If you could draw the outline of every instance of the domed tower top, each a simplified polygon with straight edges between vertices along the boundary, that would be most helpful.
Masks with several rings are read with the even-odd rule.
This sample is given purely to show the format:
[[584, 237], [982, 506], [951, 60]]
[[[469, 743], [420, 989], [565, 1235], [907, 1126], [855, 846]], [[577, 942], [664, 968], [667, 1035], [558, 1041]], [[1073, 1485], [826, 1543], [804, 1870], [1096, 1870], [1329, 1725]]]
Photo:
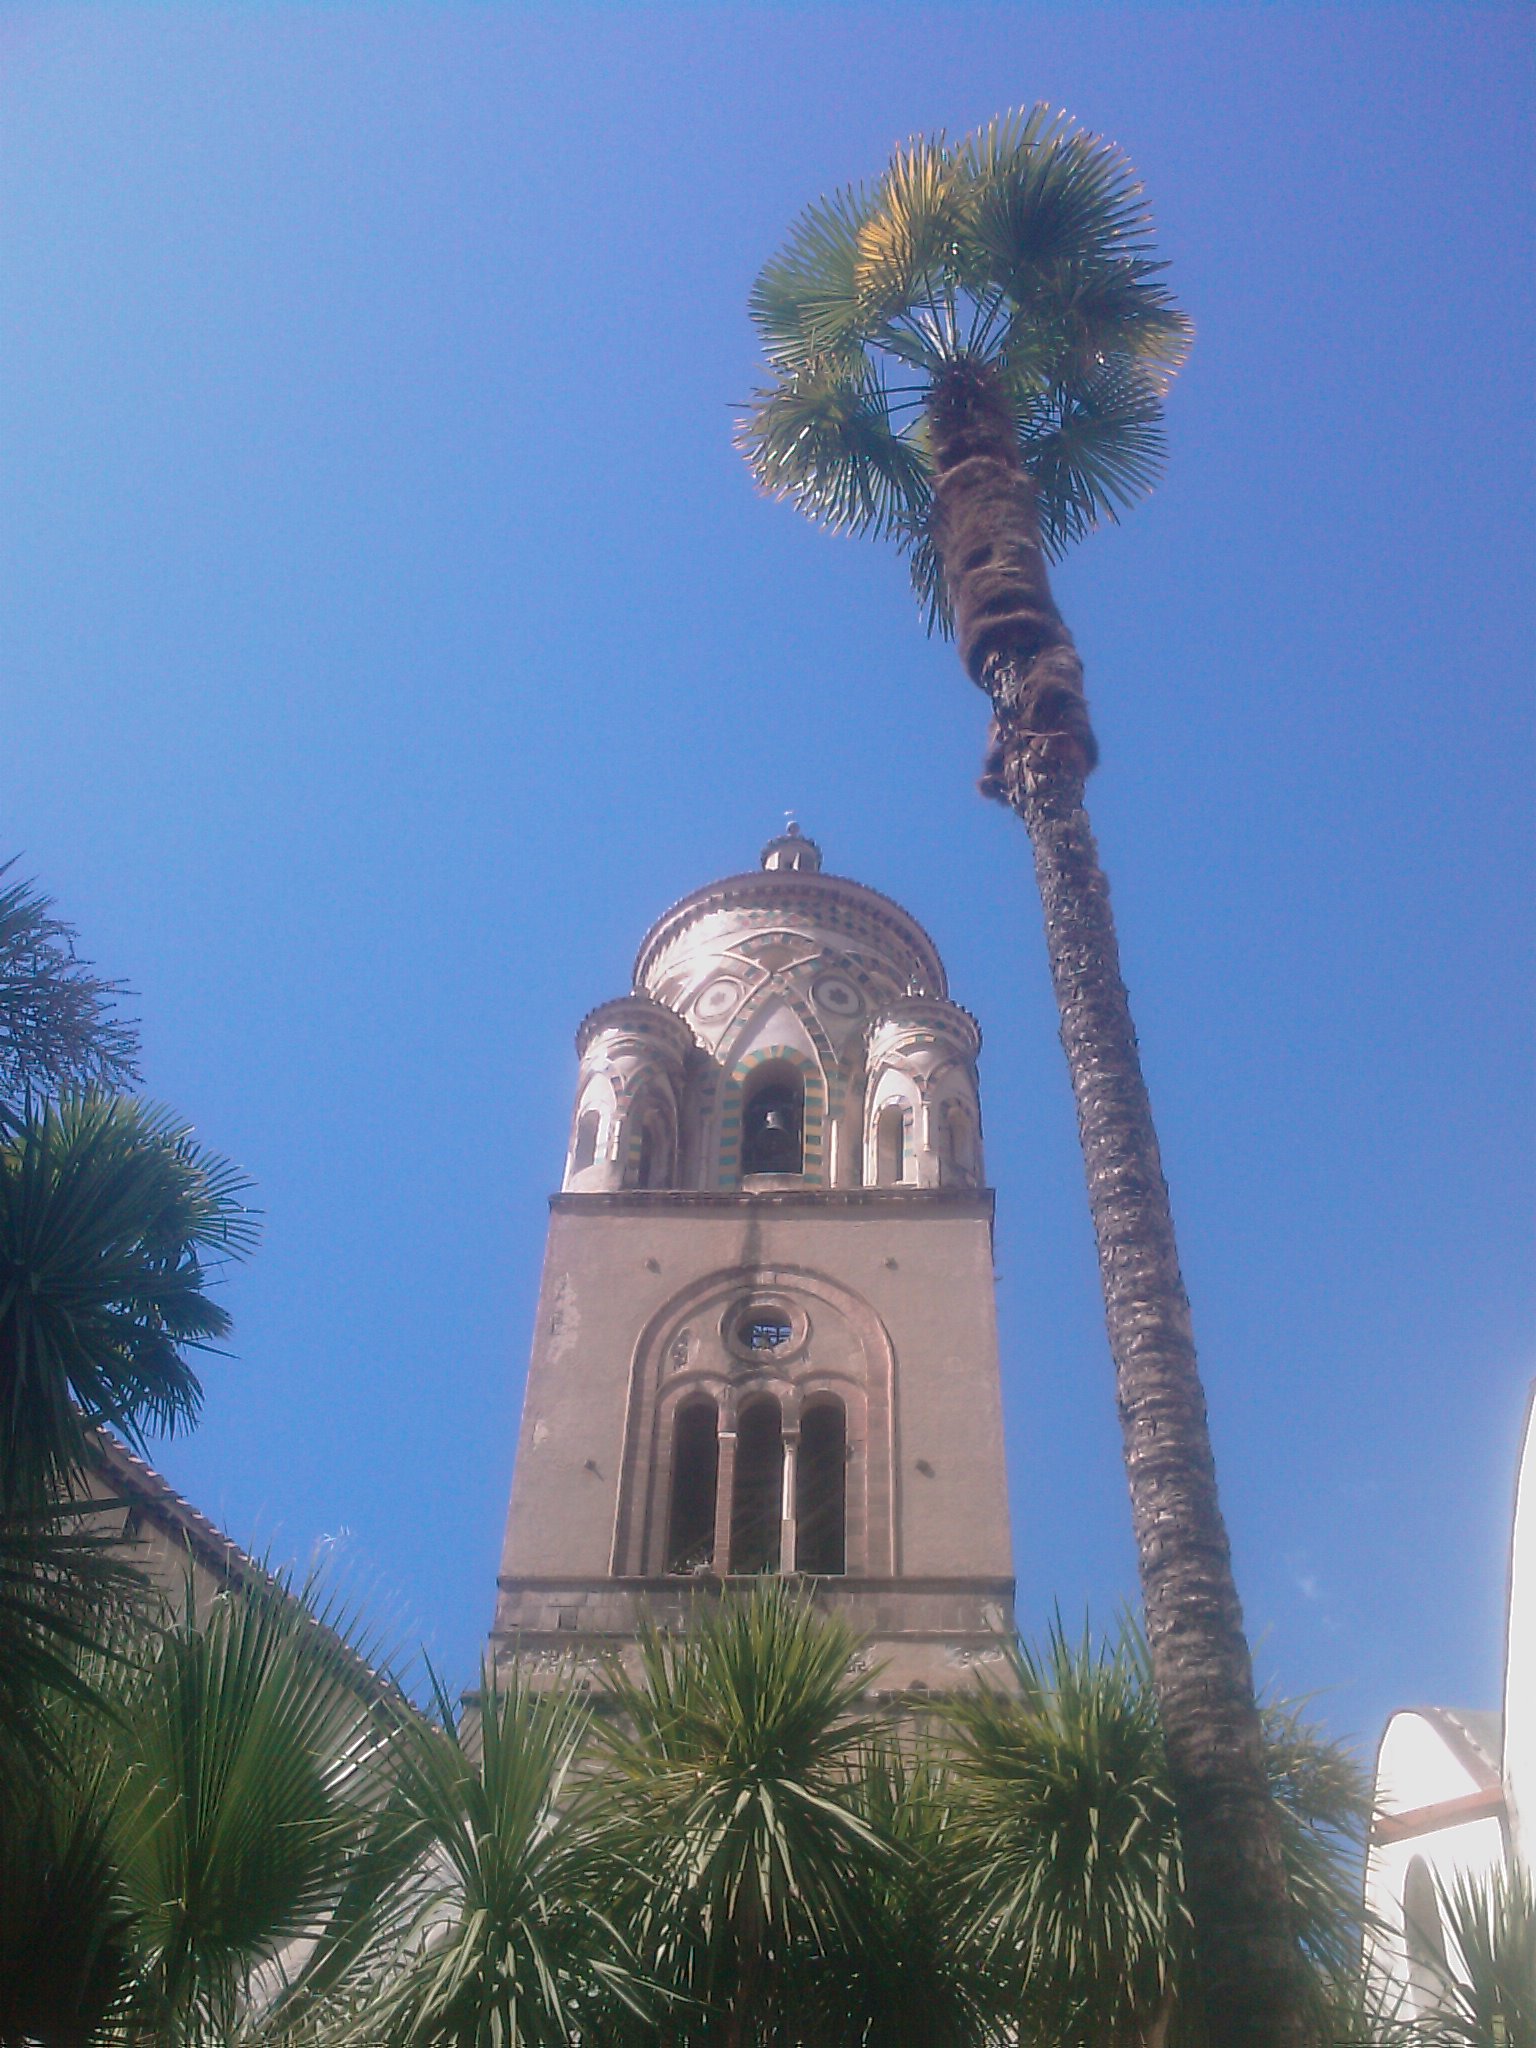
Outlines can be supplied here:
[[816, 842], [804, 836], [798, 823], [791, 817], [784, 833], [776, 836], [764, 846], [760, 859], [760, 867], [767, 872], [789, 870], [805, 873], [819, 873], [822, 863], [821, 851]]
[[899, 904], [860, 883], [822, 871], [820, 848], [792, 822], [764, 848], [758, 869], [710, 883], [674, 904], [647, 933], [635, 963], [632, 994], [591, 1013], [578, 1042], [582, 1071], [565, 1186], [576, 1193], [648, 1188], [759, 1192], [795, 1186], [808, 1191], [869, 1185], [981, 1185], [982, 1175], [974, 1062], [980, 1039], [973, 1022], [948, 1001], [944, 968], [930, 936]]

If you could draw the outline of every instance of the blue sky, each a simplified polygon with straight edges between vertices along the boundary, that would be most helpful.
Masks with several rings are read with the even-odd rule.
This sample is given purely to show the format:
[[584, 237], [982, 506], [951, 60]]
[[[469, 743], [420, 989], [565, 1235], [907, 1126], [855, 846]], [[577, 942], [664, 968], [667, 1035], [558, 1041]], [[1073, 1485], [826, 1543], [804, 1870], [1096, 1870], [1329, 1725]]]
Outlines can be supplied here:
[[1370, 1742], [1393, 1703], [1494, 1704], [1514, 1436], [1530, 1375], [1530, 374], [1530, 19], [1520, 8], [52, 6], [0, 19], [4, 218], [0, 644], [9, 760], [3, 837], [76, 920], [94, 957], [138, 989], [149, 1086], [255, 1174], [267, 1220], [263, 1252], [229, 1284], [236, 1355], [208, 1366], [205, 1423], [160, 1452], [169, 1477], [246, 1543], [300, 1558], [331, 1538], [398, 1628], [468, 1679], [489, 1619], [548, 1195], [562, 1164], [579, 1016], [625, 986], [641, 931], [678, 894], [747, 864], [792, 805], [838, 869], [897, 897], [928, 924], [981, 1024], [1022, 1616], [1113, 1614], [1135, 1582], [1091, 1241], [1023, 831], [974, 795], [985, 709], [948, 649], [924, 640], [896, 560], [758, 500], [730, 443], [731, 408], [755, 378], [747, 286], [804, 203], [879, 168], [897, 139], [1047, 98], [1123, 144], [1144, 176], [1198, 343], [1169, 405], [1171, 464], [1158, 494], [1063, 567], [1057, 593], [1083, 647], [1105, 762], [1091, 789], [1181, 1232], [1243, 1594], [1262, 1674]]

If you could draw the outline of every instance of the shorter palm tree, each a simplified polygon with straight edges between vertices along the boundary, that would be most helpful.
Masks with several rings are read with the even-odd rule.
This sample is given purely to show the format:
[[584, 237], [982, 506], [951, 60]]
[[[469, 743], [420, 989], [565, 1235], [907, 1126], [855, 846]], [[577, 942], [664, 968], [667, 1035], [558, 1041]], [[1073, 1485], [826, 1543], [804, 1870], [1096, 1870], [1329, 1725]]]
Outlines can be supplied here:
[[1011, 1649], [1013, 1689], [986, 1687], [956, 1697], [947, 1710], [956, 1745], [958, 1859], [993, 1962], [1012, 1962], [1028, 2039], [1068, 2043], [1157, 2042], [1163, 2037], [1191, 1942], [1180, 1877], [1177, 1822], [1156, 1707], [1136, 1642], [1128, 1628], [1100, 1655], [1087, 1638], [1071, 1643], [1057, 1623], [1041, 1655], [1020, 1644]]
[[[1022, 2040], [1078, 2048], [1163, 2048], [1163, 2043], [1205, 2043], [1178, 1817], [1145, 1643], [1128, 1622], [1106, 1647], [1068, 1639], [1058, 1620], [1041, 1652], [1014, 1647], [1011, 1688], [982, 1687], [954, 1698], [945, 1710], [954, 1738], [954, 1852], [991, 1963], [1013, 1968]], [[1278, 1706], [1265, 1714], [1267, 1776], [1279, 1810], [1293, 1930], [1312, 1965], [1311, 2004], [1315, 2031], [1356, 1963], [1361, 1930], [1356, 1857], [1369, 1811], [1369, 1788], [1349, 1753], [1310, 1730], [1294, 1708]]]
[[798, 1987], [791, 2038], [809, 2048], [987, 2048], [1013, 2040], [1013, 1971], [998, 1966], [977, 1913], [953, 1822], [957, 1792], [946, 1758], [927, 1736], [910, 1730], [878, 1740], [860, 1756], [848, 1794], [851, 1806], [892, 1852], [867, 1874], [856, 1926], [838, 1925], [820, 1949], [804, 1957], [796, 1972]]
[[310, 2014], [316, 2039], [444, 2048], [568, 2048], [573, 2041], [610, 2041], [654, 2009], [629, 1943], [609, 1907], [622, 1886], [611, 1839], [578, 1772], [590, 1725], [590, 1709], [574, 1690], [537, 1691], [518, 1675], [486, 1671], [474, 1712], [463, 1714], [434, 1680], [436, 1718], [407, 1713], [399, 1719], [388, 1752], [389, 1793], [353, 1866], [329, 1927], [275, 2021]]
[[1536, 1889], [1525, 1866], [1512, 1864], [1481, 1877], [1461, 1875], [1442, 1888], [1440, 1900], [1448, 1944], [1442, 2012], [1422, 2025], [1423, 2048], [1536, 2048]]
[[[201, 1386], [186, 1352], [212, 1345], [230, 1328], [227, 1313], [208, 1298], [209, 1260], [242, 1256], [254, 1242], [256, 1225], [239, 1200], [248, 1183], [228, 1163], [203, 1150], [166, 1111], [110, 1096], [90, 1093], [40, 1105], [0, 1123], [0, 1788], [36, 1767], [54, 1744], [54, 1712], [60, 1694], [86, 1697], [91, 1660], [143, 1603], [137, 1578], [92, 1518], [108, 1503], [87, 1500], [92, 1426], [110, 1422], [139, 1444], [150, 1427], [170, 1427], [196, 1414]], [[10, 898], [0, 895], [0, 927]]]
[[98, 1706], [65, 1700], [55, 1759], [28, 1781], [8, 1784], [0, 1811], [0, 2044], [118, 2042], [163, 2048], [222, 2048], [260, 2000], [261, 1980], [280, 1981], [285, 1953], [318, 1937], [339, 1901], [348, 1869], [380, 1797], [377, 1773], [393, 1718], [388, 1683], [375, 1676], [339, 1612], [317, 1605], [309, 1592], [275, 1580], [222, 1591], [199, 1606], [189, 1583], [182, 1615], [82, 1671], [84, 1695]]
[[614, 1720], [601, 1725], [601, 1739], [616, 1780], [637, 1880], [626, 1903], [642, 1953], [658, 1978], [695, 2004], [668, 2021], [668, 2042], [721, 2042], [732, 2048], [767, 2040], [804, 1952], [825, 1953], [858, 1936], [871, 1896], [893, 1853], [850, 1792], [857, 1759], [874, 1738], [875, 1725], [861, 1709], [870, 1674], [853, 1669], [859, 1642], [849, 1629], [782, 1582], [765, 1579], [749, 1593], [698, 1606], [685, 1636], [645, 1629], [638, 1644], [638, 1677], [614, 1661], [605, 1681]]

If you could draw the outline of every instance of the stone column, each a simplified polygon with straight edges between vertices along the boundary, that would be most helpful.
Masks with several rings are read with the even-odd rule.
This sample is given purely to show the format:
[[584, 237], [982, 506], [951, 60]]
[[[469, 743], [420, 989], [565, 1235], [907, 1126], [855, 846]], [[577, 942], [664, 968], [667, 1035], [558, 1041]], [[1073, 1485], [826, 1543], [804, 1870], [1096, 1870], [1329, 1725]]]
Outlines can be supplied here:
[[780, 1571], [782, 1575], [794, 1574], [796, 1567], [796, 1512], [797, 1462], [799, 1430], [785, 1428], [782, 1433], [782, 1474]]
[[734, 1488], [737, 1438], [735, 1429], [724, 1427], [725, 1415], [722, 1409], [718, 1443], [717, 1486], [714, 1550], [712, 1565], [714, 1572], [723, 1578], [729, 1571], [734, 1503]]

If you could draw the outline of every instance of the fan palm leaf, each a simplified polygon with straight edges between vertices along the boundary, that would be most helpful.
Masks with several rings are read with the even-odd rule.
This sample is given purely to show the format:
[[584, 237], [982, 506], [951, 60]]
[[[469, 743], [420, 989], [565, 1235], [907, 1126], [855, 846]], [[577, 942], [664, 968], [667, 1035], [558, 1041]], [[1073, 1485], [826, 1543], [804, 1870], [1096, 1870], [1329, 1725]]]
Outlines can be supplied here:
[[949, 606], [935, 600], [930, 564], [914, 547], [929, 518], [933, 477], [922, 412], [949, 375], [993, 367], [1010, 396], [1021, 449], [1039, 490], [1044, 541], [1053, 557], [1152, 488], [1162, 468], [1161, 398], [1188, 349], [1189, 327], [1161, 280], [1142, 191], [1122, 154], [1044, 108], [1003, 118], [953, 146], [942, 137], [916, 138], [897, 151], [873, 191], [849, 188], [807, 210], [754, 286], [749, 305], [776, 382], [755, 395], [740, 424], [739, 442], [763, 486], [829, 527], [896, 538], [914, 552], [914, 580], [930, 626], [950, 629]]
[[349, 1861], [379, 1796], [376, 1776], [388, 1727], [387, 1686], [373, 1672], [344, 1615], [277, 1578], [267, 1584], [225, 1590], [201, 1614], [189, 1583], [184, 1612], [161, 1636], [140, 1672], [130, 1672], [118, 1690], [123, 1771], [116, 1839], [121, 1890], [133, 1916], [140, 1961], [136, 2006], [142, 2028], [167, 2045], [221, 2040], [234, 2024], [259, 1970], [275, 1968], [286, 1947], [319, 1936], [340, 1892]]
[[140, 1446], [149, 1428], [169, 1429], [196, 1416], [201, 1386], [186, 1352], [209, 1348], [228, 1332], [230, 1318], [207, 1294], [211, 1262], [242, 1257], [255, 1242], [256, 1222], [240, 1200], [249, 1183], [235, 1168], [195, 1143], [189, 1130], [161, 1108], [90, 1092], [36, 1109], [0, 1143], [0, 1512], [31, 1507], [60, 1494], [85, 1458], [85, 1433], [93, 1423], [107, 1422]]

